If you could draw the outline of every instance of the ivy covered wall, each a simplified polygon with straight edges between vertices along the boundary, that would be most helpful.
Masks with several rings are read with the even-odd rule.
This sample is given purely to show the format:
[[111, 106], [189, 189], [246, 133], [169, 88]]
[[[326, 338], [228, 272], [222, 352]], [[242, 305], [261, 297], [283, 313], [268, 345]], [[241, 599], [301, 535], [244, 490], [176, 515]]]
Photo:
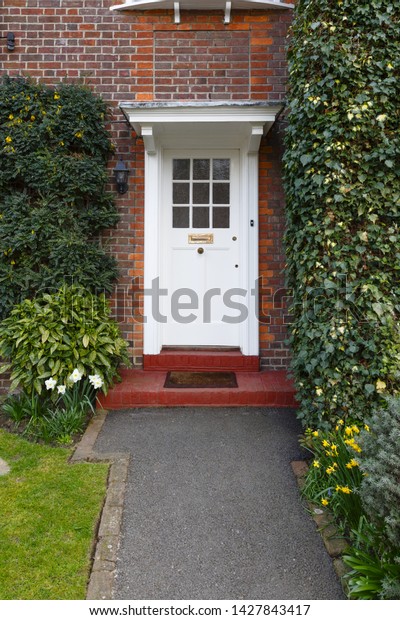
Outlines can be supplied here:
[[287, 223], [286, 242], [288, 282], [293, 294], [291, 341], [294, 374], [300, 400], [300, 417], [305, 424], [329, 423], [337, 417], [362, 417], [384, 392], [394, 393], [399, 390], [400, 354], [400, 238], [399, 234], [400, 180], [400, 0], [297, 0], [289, 52], [289, 127], [286, 135], [285, 178], [287, 201]]
[[117, 273], [115, 260], [100, 246], [98, 232], [116, 224], [118, 217], [112, 194], [105, 191], [108, 178], [106, 163], [113, 149], [105, 124], [107, 108], [102, 99], [83, 86], [68, 84], [52, 87], [22, 78], [9, 78], [4, 76], [0, 90], [0, 319], [6, 317], [16, 303], [41, 291], [54, 291], [64, 284], [78, 284], [93, 292], [110, 291]]

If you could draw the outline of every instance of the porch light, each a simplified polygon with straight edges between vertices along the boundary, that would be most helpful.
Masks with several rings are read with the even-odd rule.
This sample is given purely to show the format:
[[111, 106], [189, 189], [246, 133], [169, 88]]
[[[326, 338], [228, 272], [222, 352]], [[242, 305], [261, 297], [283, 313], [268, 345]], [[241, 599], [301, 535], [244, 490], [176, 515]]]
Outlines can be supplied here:
[[129, 171], [122, 160], [121, 157], [114, 169], [114, 175], [116, 183], [118, 193], [123, 194], [127, 192], [128, 188], [128, 181], [127, 183]]
[[14, 51], [15, 47], [15, 37], [14, 33], [10, 32], [8, 32], [6, 36], [1, 36], [0, 38], [8, 40], [7, 41], [7, 50], [10, 51]]

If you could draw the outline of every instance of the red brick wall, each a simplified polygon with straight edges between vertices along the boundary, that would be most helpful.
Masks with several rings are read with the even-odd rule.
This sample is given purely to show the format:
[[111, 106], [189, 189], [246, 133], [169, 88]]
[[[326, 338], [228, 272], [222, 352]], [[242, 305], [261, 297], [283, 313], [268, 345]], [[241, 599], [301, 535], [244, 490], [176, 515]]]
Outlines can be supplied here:
[[[172, 11], [128, 12], [110, 12], [109, 7], [117, 2], [109, 0], [9, 0], [0, 12], [0, 33], [14, 32], [16, 37], [15, 52], [7, 52], [4, 40], [0, 40], [0, 73], [29, 75], [51, 84], [67, 79], [82, 81], [104, 97], [110, 106], [109, 128], [118, 152], [130, 166], [129, 191], [123, 196], [115, 195], [122, 218], [118, 227], [104, 234], [104, 244], [119, 260], [121, 277], [113, 299], [114, 311], [129, 342], [131, 354], [135, 364], [140, 366], [142, 358], [142, 324], [140, 320], [141, 301], [136, 291], [143, 277], [144, 175], [143, 141], [135, 139], [134, 131], [126, 123], [118, 107], [119, 101], [188, 100], [219, 100], [281, 101], [285, 95], [286, 68], [285, 51], [287, 30], [291, 19], [291, 12], [286, 10], [256, 11], [232, 11], [232, 22], [224, 26], [222, 12], [181, 12], [181, 24], [174, 25]], [[284, 262], [281, 243], [283, 228], [283, 204], [277, 136], [273, 133], [263, 144], [260, 157], [260, 197], [261, 219], [260, 261], [266, 287], [282, 288]], [[287, 353], [284, 344], [283, 308], [271, 308], [270, 324], [264, 319], [260, 327], [263, 366], [280, 367], [286, 365]]]

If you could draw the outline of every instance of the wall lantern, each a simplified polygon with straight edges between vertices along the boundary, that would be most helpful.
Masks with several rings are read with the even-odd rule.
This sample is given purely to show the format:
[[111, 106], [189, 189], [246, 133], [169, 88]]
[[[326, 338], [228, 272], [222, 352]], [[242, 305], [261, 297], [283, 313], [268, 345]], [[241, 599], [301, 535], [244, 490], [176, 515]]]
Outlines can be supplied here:
[[122, 160], [121, 157], [114, 169], [114, 174], [118, 193], [123, 194], [127, 192], [128, 188], [128, 181], [127, 183], [129, 171]]
[[2, 39], [6, 39], [7, 41], [7, 50], [10, 51], [14, 51], [15, 47], [15, 37], [14, 33], [10, 32], [8, 32], [6, 36], [4, 36], [0, 37]]

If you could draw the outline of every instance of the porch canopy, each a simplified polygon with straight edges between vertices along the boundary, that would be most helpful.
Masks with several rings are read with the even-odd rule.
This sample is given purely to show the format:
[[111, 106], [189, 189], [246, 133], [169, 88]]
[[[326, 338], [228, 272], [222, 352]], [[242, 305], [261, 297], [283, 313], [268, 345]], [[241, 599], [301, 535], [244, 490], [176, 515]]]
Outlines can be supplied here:
[[262, 136], [267, 134], [284, 107], [283, 102], [264, 103], [234, 102], [184, 102], [180, 103], [160, 102], [120, 102], [120, 108], [130, 125], [134, 128], [137, 135], [143, 137], [147, 153], [153, 154], [161, 147], [165, 148], [184, 147], [194, 143], [199, 146], [223, 146], [227, 148], [244, 148], [247, 153], [254, 153], [258, 152]]
[[170, 9], [174, 9], [174, 19], [175, 23], [180, 23], [180, 10], [195, 10], [199, 11], [220, 10], [224, 10], [224, 23], [230, 23], [232, 9], [258, 10], [273, 9], [290, 9], [294, 8], [294, 4], [279, 0], [233, 0], [229, 1], [223, 0], [202, 0], [200, 4], [198, 0], [125, 0], [124, 4], [119, 4], [109, 7], [113, 10], [141, 10]]

